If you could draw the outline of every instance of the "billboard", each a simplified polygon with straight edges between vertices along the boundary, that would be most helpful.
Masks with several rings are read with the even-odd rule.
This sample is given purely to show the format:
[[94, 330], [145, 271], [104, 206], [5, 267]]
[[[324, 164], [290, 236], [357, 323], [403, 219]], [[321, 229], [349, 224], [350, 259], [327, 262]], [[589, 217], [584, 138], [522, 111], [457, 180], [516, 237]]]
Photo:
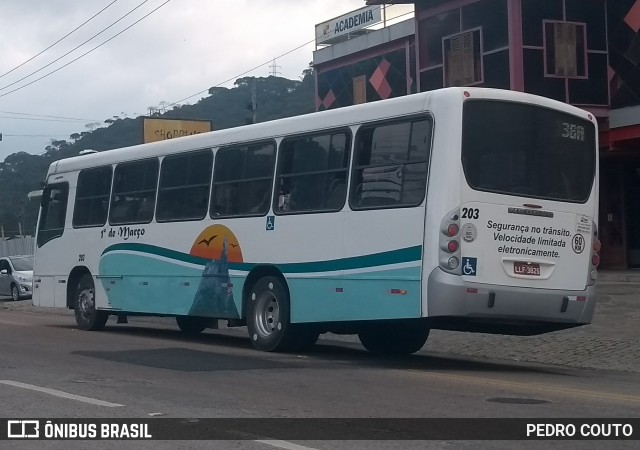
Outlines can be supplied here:
[[205, 120], [190, 120], [168, 119], [153, 117], [143, 117], [143, 142], [146, 143], [159, 141], [181, 137], [213, 131], [211, 121]]
[[316, 25], [316, 44], [328, 44], [339, 41], [341, 39], [336, 39], [347, 35], [363, 28], [373, 25], [382, 21], [380, 5], [375, 5], [362, 8], [322, 23]]

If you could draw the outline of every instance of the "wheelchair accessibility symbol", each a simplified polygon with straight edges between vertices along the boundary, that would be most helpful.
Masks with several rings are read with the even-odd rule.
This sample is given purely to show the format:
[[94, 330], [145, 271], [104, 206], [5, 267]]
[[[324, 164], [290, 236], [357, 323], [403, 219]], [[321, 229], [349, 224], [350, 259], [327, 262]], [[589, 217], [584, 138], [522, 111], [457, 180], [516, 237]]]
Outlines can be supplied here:
[[266, 225], [266, 229], [267, 231], [271, 231], [274, 230], [275, 226], [275, 216], [267, 216]]
[[467, 257], [463, 257], [462, 260], [462, 271], [463, 275], [468, 276], [476, 276], [477, 270], [477, 258]]

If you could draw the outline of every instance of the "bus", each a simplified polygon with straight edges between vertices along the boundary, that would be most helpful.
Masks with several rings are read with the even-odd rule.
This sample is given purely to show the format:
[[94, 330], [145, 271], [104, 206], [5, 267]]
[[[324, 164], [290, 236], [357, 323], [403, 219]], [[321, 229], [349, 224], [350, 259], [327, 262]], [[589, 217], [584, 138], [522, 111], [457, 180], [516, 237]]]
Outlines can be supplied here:
[[264, 351], [300, 351], [314, 344], [321, 333], [357, 334], [365, 348], [374, 353], [409, 354], [420, 350], [432, 329], [515, 335], [534, 335], [591, 323], [600, 246], [597, 234], [598, 196], [597, 121], [591, 113], [553, 100], [519, 92], [479, 88], [446, 88], [392, 99], [64, 159], [50, 164], [42, 197], [36, 237], [33, 305], [74, 309], [77, 326], [83, 330], [102, 330], [109, 316], [173, 316], [182, 332], [196, 334], [226, 319], [228, 326], [245, 326], [254, 348]]

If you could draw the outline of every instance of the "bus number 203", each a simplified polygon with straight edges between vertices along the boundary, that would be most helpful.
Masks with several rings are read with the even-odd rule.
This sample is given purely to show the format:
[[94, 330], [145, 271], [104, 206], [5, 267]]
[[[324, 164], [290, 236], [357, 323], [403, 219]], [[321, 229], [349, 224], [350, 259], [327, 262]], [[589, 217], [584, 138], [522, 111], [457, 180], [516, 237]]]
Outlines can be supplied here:
[[474, 219], [478, 219], [479, 217], [479, 209], [475, 208], [462, 208], [462, 213], [461, 218]]

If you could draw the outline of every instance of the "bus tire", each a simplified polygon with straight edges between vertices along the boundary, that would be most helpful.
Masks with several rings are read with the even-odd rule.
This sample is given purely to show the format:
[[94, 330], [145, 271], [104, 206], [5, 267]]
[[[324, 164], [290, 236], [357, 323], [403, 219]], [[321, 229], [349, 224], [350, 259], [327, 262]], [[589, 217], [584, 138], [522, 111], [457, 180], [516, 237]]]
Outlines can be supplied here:
[[108, 318], [108, 314], [104, 311], [100, 311], [96, 309], [95, 300], [95, 288], [92, 276], [86, 272], [79, 280], [75, 289], [74, 302], [74, 310], [76, 322], [79, 329], [89, 331], [98, 331], [104, 328]]
[[363, 346], [370, 352], [375, 354], [390, 355], [407, 355], [415, 353], [422, 348], [428, 337], [430, 330], [425, 323], [417, 321], [400, 321], [396, 322], [369, 326], [359, 332], [358, 336]]
[[197, 335], [209, 327], [210, 321], [209, 319], [201, 317], [185, 316], [176, 316], [176, 321], [179, 328], [184, 334], [189, 335]]
[[290, 323], [290, 301], [288, 293], [281, 279], [273, 276], [265, 276], [257, 281], [249, 291], [247, 302], [247, 314], [246, 318], [248, 334], [254, 347], [259, 350], [270, 352], [281, 352], [294, 350], [301, 330]]

